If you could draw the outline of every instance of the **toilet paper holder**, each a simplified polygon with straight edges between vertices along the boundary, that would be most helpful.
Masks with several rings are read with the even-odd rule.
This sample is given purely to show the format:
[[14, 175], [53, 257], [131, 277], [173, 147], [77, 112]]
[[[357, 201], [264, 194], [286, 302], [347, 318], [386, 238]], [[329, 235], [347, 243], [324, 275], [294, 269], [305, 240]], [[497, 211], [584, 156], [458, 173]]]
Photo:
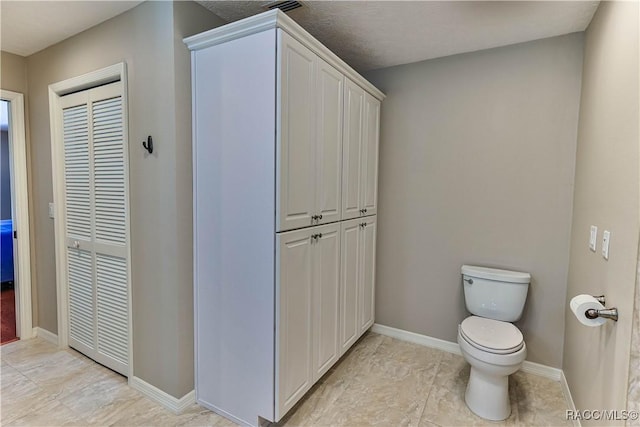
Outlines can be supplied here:
[[[610, 319], [614, 321], [618, 321], [618, 311], [616, 307], [608, 309], [601, 309], [597, 310], [593, 309], [590, 309], [585, 312], [585, 316], [589, 319], [603, 318]], [[593, 296], [594, 298], [604, 306], [605, 306], [606, 302], [604, 294], [599, 296]]]

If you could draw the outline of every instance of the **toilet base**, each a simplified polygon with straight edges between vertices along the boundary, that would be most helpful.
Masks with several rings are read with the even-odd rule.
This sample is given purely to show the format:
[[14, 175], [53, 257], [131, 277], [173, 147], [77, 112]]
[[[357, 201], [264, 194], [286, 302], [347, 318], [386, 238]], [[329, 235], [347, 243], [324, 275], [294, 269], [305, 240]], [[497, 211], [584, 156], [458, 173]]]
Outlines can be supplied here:
[[469, 379], [465, 395], [465, 401], [470, 410], [482, 418], [494, 421], [500, 421], [508, 418], [511, 413], [511, 408], [508, 389], [508, 375], [489, 375], [477, 369], [472, 364]]

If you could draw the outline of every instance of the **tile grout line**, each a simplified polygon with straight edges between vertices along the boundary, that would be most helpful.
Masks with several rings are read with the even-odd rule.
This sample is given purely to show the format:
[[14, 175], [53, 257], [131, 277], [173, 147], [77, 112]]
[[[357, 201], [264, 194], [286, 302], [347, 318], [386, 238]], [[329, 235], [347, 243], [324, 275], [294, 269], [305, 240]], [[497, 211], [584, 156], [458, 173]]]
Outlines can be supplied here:
[[[439, 356], [439, 360], [430, 386], [420, 416], [418, 420], [418, 426], [422, 420], [430, 396], [432, 392], [435, 385], [436, 379], [440, 371], [444, 356], [443, 352], [438, 352]], [[432, 424], [440, 425], [430, 420], [425, 420]]]

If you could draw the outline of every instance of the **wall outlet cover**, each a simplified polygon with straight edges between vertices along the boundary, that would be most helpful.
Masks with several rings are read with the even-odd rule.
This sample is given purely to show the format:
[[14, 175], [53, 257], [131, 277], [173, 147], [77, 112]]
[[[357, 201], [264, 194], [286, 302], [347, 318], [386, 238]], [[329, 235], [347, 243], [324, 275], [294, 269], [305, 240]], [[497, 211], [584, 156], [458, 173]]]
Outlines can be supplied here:
[[591, 226], [590, 230], [589, 249], [594, 252], [596, 251], [597, 233], [597, 226]]
[[607, 260], [609, 259], [610, 234], [611, 233], [607, 230], [606, 229], [603, 233], [602, 248], [602, 255], [606, 261]]

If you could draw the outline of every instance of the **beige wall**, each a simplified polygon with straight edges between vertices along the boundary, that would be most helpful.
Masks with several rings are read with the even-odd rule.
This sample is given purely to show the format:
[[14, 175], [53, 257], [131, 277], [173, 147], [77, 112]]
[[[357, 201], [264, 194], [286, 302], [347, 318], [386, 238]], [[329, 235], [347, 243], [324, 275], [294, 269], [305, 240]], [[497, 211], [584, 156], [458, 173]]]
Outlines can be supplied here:
[[38, 324], [38, 298], [36, 282], [37, 278], [36, 276], [37, 272], [35, 261], [36, 254], [35, 247], [35, 222], [32, 210], [34, 205], [32, 188], [33, 182], [31, 163], [30, 134], [28, 113], [29, 109], [29, 99], [28, 92], [26, 58], [21, 56], [2, 51], [0, 54], [0, 87], [5, 90], [8, 90], [24, 94], [25, 122], [25, 135], [27, 163], [27, 181], [29, 206], [30, 238], [32, 294], [32, 321], [34, 326]]
[[3, 51], [0, 54], [0, 85], [2, 89], [8, 90], [24, 94], [28, 93], [27, 92], [26, 58]]
[[[638, 102], [639, 83], [638, 2], [601, 2], [585, 36], [585, 53], [576, 163], [575, 188], [567, 296], [570, 298], [577, 294], [606, 294], [607, 306], [617, 306], [620, 312], [620, 319], [617, 323], [609, 322], [601, 328], [588, 328], [580, 325], [567, 309], [563, 366], [576, 406], [582, 409], [626, 409], [632, 316], [638, 249], [639, 225], [639, 148], [638, 118], [640, 113]], [[610, 257], [607, 262], [600, 254], [602, 233], [605, 229], [611, 231]], [[598, 250], [595, 254], [588, 249], [589, 228], [592, 224], [598, 226]]]
[[194, 2], [179, 1], [174, 3], [174, 96], [176, 104], [175, 155], [177, 194], [173, 208], [177, 223], [175, 239], [175, 244], [183, 260], [176, 272], [176, 279], [181, 285], [181, 291], [175, 296], [179, 309], [177, 315], [182, 326], [177, 332], [175, 345], [182, 348], [178, 364], [183, 372], [191, 372], [190, 386], [193, 390], [194, 360], [193, 268], [192, 187], [192, 132], [191, 109], [192, 105], [190, 52], [182, 40], [186, 37], [223, 24], [223, 20], [205, 10]]
[[[145, 2], [136, 8], [28, 58], [27, 65], [30, 94], [31, 142], [33, 155], [34, 185], [37, 284], [39, 304], [39, 326], [53, 332], [57, 331], [53, 221], [47, 217], [47, 203], [52, 200], [50, 140], [47, 88], [49, 84], [124, 61], [128, 67], [129, 136], [133, 310], [134, 375], [176, 397], [181, 397], [193, 388], [193, 328], [191, 228], [190, 93], [189, 56], [179, 39], [219, 25], [222, 20], [195, 3]], [[153, 135], [155, 152], [147, 156], [140, 144], [148, 135]]]
[[366, 77], [387, 94], [382, 109], [379, 190], [379, 231], [377, 249], [376, 322], [449, 341], [456, 341], [457, 325], [466, 316], [460, 274], [461, 264], [475, 264], [531, 272], [532, 282], [524, 315], [519, 323], [527, 343], [529, 360], [556, 367], [561, 365], [574, 166], [582, 58], [582, 33], [384, 69], [367, 73]]
[[[639, 254], [636, 279], [636, 286], [635, 307], [633, 317], [631, 348], [629, 368], [628, 397], [627, 395], [627, 410], [640, 413], [640, 252]], [[628, 425], [636, 426], [640, 426], [640, 419], [630, 421]]]

